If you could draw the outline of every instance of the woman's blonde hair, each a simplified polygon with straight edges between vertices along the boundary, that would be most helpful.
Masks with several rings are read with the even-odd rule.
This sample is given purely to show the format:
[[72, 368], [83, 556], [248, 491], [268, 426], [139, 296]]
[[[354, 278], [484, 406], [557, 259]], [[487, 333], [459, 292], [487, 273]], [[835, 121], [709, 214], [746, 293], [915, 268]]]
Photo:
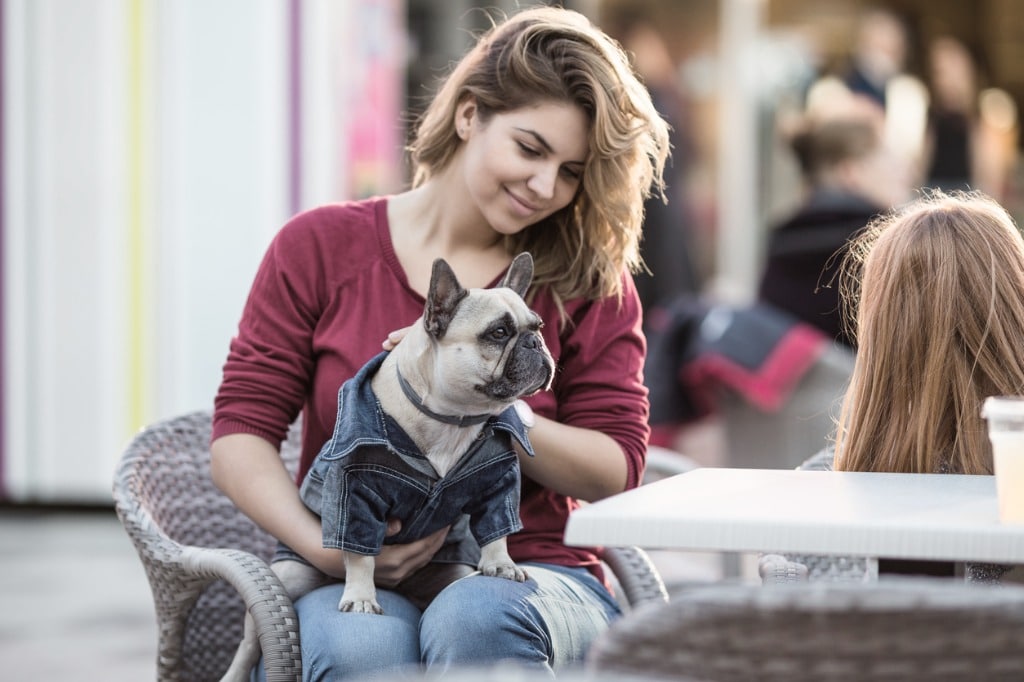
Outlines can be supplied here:
[[636, 272], [641, 266], [639, 251], [643, 218], [643, 202], [655, 189], [663, 194], [662, 173], [669, 150], [668, 129], [619, 45], [577, 12], [551, 7], [538, 7], [521, 12], [488, 30], [448, 76], [418, 122], [414, 139], [409, 148], [414, 168], [413, 186], [421, 184], [448, 166], [460, 142], [454, 125], [457, 105], [472, 97], [482, 118], [548, 101], [571, 103], [582, 108], [590, 122], [589, 155], [585, 162], [580, 191], [568, 206], [537, 225], [505, 239], [508, 252], [531, 251], [535, 261], [534, 287], [549, 286], [560, 308], [566, 299], [581, 297], [593, 299], [611, 295], [622, 296], [623, 271]]
[[856, 311], [846, 311], [856, 319], [857, 359], [841, 412], [836, 441], [836, 469], [856, 471], [992, 474], [992, 458], [985, 423], [980, 414], [983, 400], [990, 395], [1020, 395], [1024, 391], [1024, 241], [1010, 214], [998, 203], [980, 193], [931, 191], [915, 202], [873, 222], [854, 241], [845, 259], [842, 283], [844, 300], [856, 304]]

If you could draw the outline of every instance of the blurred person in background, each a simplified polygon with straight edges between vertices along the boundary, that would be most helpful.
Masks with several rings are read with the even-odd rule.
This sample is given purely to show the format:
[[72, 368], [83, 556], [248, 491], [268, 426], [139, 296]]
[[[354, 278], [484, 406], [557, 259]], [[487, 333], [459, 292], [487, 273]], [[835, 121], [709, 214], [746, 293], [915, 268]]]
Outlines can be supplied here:
[[821, 330], [830, 338], [852, 347], [855, 342], [846, 334], [839, 304], [839, 294], [834, 282], [841, 253], [847, 241], [877, 214], [905, 201], [910, 195], [912, 176], [907, 161], [892, 154], [883, 141], [884, 116], [865, 96], [849, 93], [840, 86], [820, 101], [812, 95], [812, 103], [800, 125], [788, 133], [790, 145], [799, 165], [804, 185], [804, 198], [796, 211], [771, 229], [768, 239], [765, 266], [759, 285], [758, 298]]
[[618, 36], [623, 48], [630, 54], [635, 69], [647, 88], [657, 110], [670, 127], [670, 142], [673, 152], [664, 172], [667, 200], [652, 195], [645, 203], [641, 253], [646, 269], [634, 274], [634, 280], [646, 315], [657, 306], [664, 306], [681, 294], [697, 294], [701, 288], [701, 277], [694, 257], [693, 234], [693, 219], [685, 190], [685, 178], [695, 151], [691, 142], [686, 98], [678, 82], [677, 68], [665, 40], [648, 18], [639, 13], [626, 10], [608, 20], [609, 32]]
[[928, 93], [926, 84], [911, 73], [908, 67], [914, 44], [908, 23], [898, 14], [888, 8], [874, 7], [865, 10], [859, 19], [847, 67], [841, 80], [849, 91], [875, 104], [884, 115], [884, 142], [891, 153], [904, 159], [920, 177], [927, 124]]
[[977, 72], [973, 58], [964, 44], [951, 37], [945, 36], [935, 39], [929, 46], [929, 68], [931, 101], [929, 111], [927, 186], [947, 190], [966, 190], [972, 186], [972, 130], [977, 122]]
[[868, 8], [861, 17], [857, 27], [855, 40], [843, 81], [851, 92], [866, 96], [884, 110], [887, 104], [887, 87], [892, 79], [904, 72], [908, 56], [909, 42], [907, 27], [901, 18], [889, 10], [880, 8]]
[[979, 189], [998, 200], [1006, 199], [1009, 190], [1008, 186], [1017, 163], [1017, 110], [1012, 98], [1004, 91], [993, 88], [983, 89], [980, 82], [982, 78], [977, 60], [965, 44], [952, 36], [939, 36], [930, 43], [928, 53], [930, 101], [926, 155], [927, 169], [925, 184], [929, 187], [947, 190]]

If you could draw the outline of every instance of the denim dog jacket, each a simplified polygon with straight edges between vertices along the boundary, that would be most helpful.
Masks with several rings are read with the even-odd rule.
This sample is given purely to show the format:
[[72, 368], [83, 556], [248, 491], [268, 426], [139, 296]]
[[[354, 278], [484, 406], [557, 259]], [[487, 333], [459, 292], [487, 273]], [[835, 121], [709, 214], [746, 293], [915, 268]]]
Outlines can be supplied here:
[[[478, 438], [445, 477], [439, 477], [427, 459], [397, 422], [383, 411], [369, 384], [388, 352], [376, 356], [339, 389], [338, 411], [333, 434], [321, 449], [299, 491], [304, 503], [322, 518], [323, 546], [366, 555], [378, 555], [383, 543], [404, 545], [452, 524], [447, 541], [434, 560], [478, 565], [481, 546], [522, 529], [519, 513], [521, 481], [517, 455], [512, 443], [514, 438], [530, 456], [534, 455], [523, 424], [512, 407], [485, 422]], [[385, 538], [387, 519], [400, 518], [402, 526], [398, 534]]]

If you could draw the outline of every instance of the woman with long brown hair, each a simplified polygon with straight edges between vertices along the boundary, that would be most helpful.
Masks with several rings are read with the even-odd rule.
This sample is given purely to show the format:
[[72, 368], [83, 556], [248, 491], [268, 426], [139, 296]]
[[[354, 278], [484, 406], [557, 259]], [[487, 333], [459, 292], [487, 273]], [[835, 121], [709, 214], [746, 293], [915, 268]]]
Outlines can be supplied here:
[[319, 519], [301, 504], [297, 486], [280, 461], [279, 446], [290, 423], [303, 414], [303, 446], [298, 483], [334, 429], [338, 387], [380, 351], [382, 341], [421, 316], [434, 259], [445, 258], [466, 288], [496, 284], [519, 251], [532, 252], [536, 275], [527, 300], [544, 321], [544, 340], [558, 362], [552, 389], [528, 399], [537, 417], [529, 435], [536, 457], [520, 456], [523, 479], [520, 513], [525, 528], [509, 538], [510, 555], [529, 572], [524, 583], [470, 575], [452, 583], [423, 610], [390, 588], [428, 563], [447, 538], [444, 530], [414, 544], [385, 545], [374, 566], [383, 616], [338, 612], [341, 582], [315, 590], [295, 602], [301, 625], [304, 679], [329, 679], [422, 665], [435, 670], [511, 659], [544, 675], [580, 660], [592, 640], [618, 613], [595, 548], [567, 547], [562, 539], [568, 514], [584, 500], [595, 500], [638, 485], [646, 462], [648, 400], [642, 379], [645, 349], [640, 303], [630, 275], [638, 267], [643, 201], [660, 188], [668, 149], [667, 129], [621, 48], [577, 12], [543, 7], [519, 12], [484, 34], [448, 77], [418, 123], [410, 150], [414, 171], [413, 188], [398, 194], [314, 208], [293, 218], [275, 237], [258, 271], [229, 352], [215, 406], [211, 469], [217, 485], [258, 524], [323, 572], [344, 581], [342, 550], [323, 548]]
[[856, 363], [840, 416], [836, 442], [836, 469], [856, 471], [992, 474], [992, 455], [980, 409], [986, 396], [1024, 394], [1024, 241], [1010, 214], [999, 204], [981, 193], [934, 193], [876, 220], [851, 244], [842, 281], [844, 299], [857, 309], [848, 311], [858, 344]]

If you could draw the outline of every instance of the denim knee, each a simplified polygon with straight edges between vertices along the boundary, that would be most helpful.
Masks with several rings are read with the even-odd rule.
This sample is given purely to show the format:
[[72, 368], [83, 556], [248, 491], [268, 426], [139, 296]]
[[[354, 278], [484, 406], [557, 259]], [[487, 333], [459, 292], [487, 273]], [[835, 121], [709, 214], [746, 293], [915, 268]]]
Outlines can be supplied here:
[[525, 583], [477, 575], [457, 581], [441, 592], [423, 614], [420, 629], [420, 647], [424, 664], [430, 669], [445, 669], [456, 666], [489, 664], [509, 660], [551, 675], [558, 668], [580, 662], [591, 642], [618, 613], [618, 607], [602, 585], [583, 569], [568, 569], [547, 565], [525, 564], [529, 577]]
[[418, 635], [420, 612], [406, 598], [386, 590], [378, 590], [378, 600], [384, 611], [384, 615], [339, 612], [337, 607], [344, 588], [344, 584], [333, 584], [315, 590], [296, 601], [295, 606], [300, 624], [304, 682], [336, 680], [348, 675], [360, 675], [391, 670], [404, 670], [419, 666], [420, 658]]

